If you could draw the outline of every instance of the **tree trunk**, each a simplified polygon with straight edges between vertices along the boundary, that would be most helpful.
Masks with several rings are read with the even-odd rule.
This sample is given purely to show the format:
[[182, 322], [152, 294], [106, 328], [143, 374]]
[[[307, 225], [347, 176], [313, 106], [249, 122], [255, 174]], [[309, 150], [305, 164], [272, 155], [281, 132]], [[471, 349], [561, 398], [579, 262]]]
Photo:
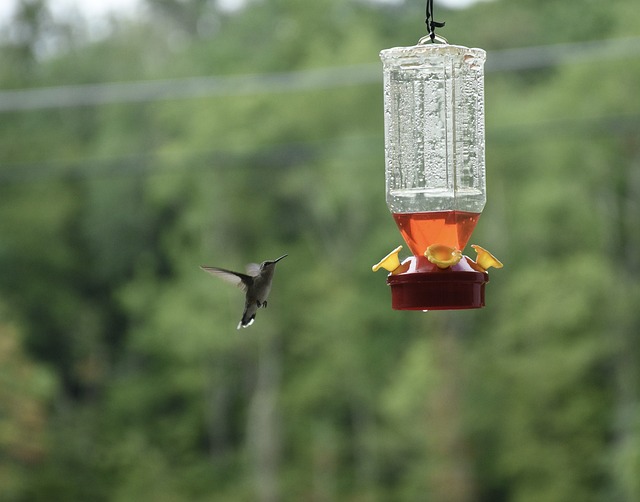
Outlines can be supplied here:
[[260, 351], [258, 359], [257, 381], [248, 416], [248, 439], [247, 444], [254, 477], [256, 500], [260, 502], [275, 502], [281, 499], [278, 478], [280, 464], [281, 444], [281, 422], [278, 412], [278, 398], [281, 375], [281, 356], [276, 337], [263, 337], [260, 342]]
[[430, 463], [428, 482], [431, 499], [437, 502], [470, 502], [476, 500], [476, 493], [472, 470], [472, 465], [463, 427], [462, 408], [463, 371], [460, 342], [460, 330], [454, 321], [455, 313], [436, 312], [427, 314], [434, 317], [431, 329], [433, 355], [431, 360], [438, 372], [438, 386], [429, 396], [427, 406], [427, 444]]

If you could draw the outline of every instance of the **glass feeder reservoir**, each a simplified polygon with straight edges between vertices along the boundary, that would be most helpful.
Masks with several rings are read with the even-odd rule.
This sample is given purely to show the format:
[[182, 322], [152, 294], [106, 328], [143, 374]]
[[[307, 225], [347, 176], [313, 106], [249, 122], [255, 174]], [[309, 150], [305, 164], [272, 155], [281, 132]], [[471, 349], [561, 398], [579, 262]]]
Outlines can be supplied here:
[[398, 47], [380, 51], [384, 74], [384, 99], [386, 202], [403, 237], [413, 255], [401, 264], [397, 258], [398, 248], [375, 267], [385, 267], [391, 272], [387, 281], [391, 287], [393, 309], [452, 309], [484, 307], [484, 286], [488, 279], [487, 266], [502, 266], [487, 251], [475, 245], [478, 257], [475, 261], [462, 254], [477, 223], [486, 201], [484, 113], [484, 65], [486, 54], [483, 49], [428, 42], [411, 47]]

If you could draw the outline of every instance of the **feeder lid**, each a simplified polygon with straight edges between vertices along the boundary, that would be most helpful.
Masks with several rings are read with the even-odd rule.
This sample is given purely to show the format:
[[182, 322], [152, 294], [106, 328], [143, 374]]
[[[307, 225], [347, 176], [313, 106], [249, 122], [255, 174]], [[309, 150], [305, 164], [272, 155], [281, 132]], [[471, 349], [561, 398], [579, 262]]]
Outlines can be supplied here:
[[398, 47], [384, 49], [380, 51], [379, 55], [384, 64], [401, 67], [406, 69], [427, 67], [431, 65], [442, 64], [441, 58], [447, 56], [460, 59], [471, 66], [477, 67], [483, 65], [486, 59], [486, 51], [479, 48], [469, 48], [464, 46], [445, 44], [419, 44], [414, 46]]

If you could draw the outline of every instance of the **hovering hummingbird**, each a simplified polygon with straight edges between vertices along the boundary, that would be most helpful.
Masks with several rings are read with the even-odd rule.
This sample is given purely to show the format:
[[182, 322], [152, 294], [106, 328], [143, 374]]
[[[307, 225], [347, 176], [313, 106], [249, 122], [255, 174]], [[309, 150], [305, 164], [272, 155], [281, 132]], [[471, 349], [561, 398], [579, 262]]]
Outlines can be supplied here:
[[236, 285], [245, 293], [245, 307], [242, 318], [237, 327], [237, 329], [248, 327], [253, 323], [256, 315], [257, 309], [263, 307], [267, 306], [267, 298], [271, 289], [272, 281], [277, 262], [289, 255], [286, 254], [276, 259], [264, 261], [260, 265], [253, 263], [247, 265], [246, 270], [246, 274], [235, 272], [217, 267], [205, 266], [200, 266], [203, 270], [221, 278], [226, 281]]

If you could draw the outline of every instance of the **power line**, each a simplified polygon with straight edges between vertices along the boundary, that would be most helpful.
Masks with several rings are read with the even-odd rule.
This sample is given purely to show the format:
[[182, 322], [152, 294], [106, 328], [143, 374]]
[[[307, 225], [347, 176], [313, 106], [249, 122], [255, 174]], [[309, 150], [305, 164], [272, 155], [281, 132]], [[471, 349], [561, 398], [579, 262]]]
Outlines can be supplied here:
[[346, 140], [341, 137], [266, 145], [248, 150], [219, 149], [203, 150], [188, 149], [170, 154], [161, 154], [154, 152], [140, 152], [118, 157], [88, 157], [70, 160], [50, 160], [38, 162], [21, 162], [0, 166], [0, 184], [16, 184], [63, 179], [73, 180], [161, 174], [180, 174], [186, 171], [248, 168], [253, 169], [286, 169], [306, 164], [318, 159], [327, 152], [334, 151], [338, 148], [347, 155], [351, 155], [351, 166], [354, 157], [362, 161], [364, 154], [374, 158], [381, 159], [382, 141], [380, 135], [372, 134], [352, 137]]
[[577, 63], [592, 62], [596, 63], [606, 60], [613, 60], [625, 58], [638, 58], [640, 54], [640, 37], [623, 38], [589, 41], [575, 43], [568, 43], [491, 51], [487, 58], [486, 71], [490, 72], [526, 70]]
[[[380, 83], [382, 77], [379, 63], [371, 63], [339, 67], [331, 67], [287, 72], [246, 75], [193, 77], [173, 79], [76, 85], [0, 91], [0, 113], [4, 112], [105, 105], [107, 104], [152, 102], [168, 100], [267, 94], [327, 89]], [[502, 72], [527, 70], [588, 61], [598, 62], [623, 58], [638, 58], [640, 54], [640, 37], [626, 38], [489, 51], [486, 72]]]
[[370, 64], [276, 73], [245, 75], [197, 77], [163, 80], [77, 85], [18, 90], [0, 91], [0, 112], [101, 105], [118, 103], [147, 102], [205, 97], [220, 97], [256, 94], [265, 94], [335, 88], [372, 83], [380, 80], [378, 65]]
[[[184, 173], [187, 168], [189, 172], [228, 169], [258, 169], [279, 170], [293, 168], [299, 169], [302, 164], [312, 168], [310, 163], [337, 149], [344, 153], [345, 160], [352, 168], [357, 165], [370, 165], [371, 160], [381, 162], [382, 137], [374, 133], [350, 138], [333, 138], [267, 145], [249, 150], [218, 149], [204, 150], [186, 150], [172, 154], [160, 154], [156, 152], [140, 152], [118, 157], [102, 158], [90, 157], [71, 160], [50, 160], [39, 162], [24, 162], [3, 165], [0, 171], [0, 184], [4, 186], [64, 179], [75, 180], [160, 175], [172, 175]], [[514, 144], [537, 142], [544, 140], [565, 140], [573, 138], [583, 141], [585, 137], [596, 138], [634, 134], [640, 125], [640, 115], [616, 115], [574, 118], [552, 119], [529, 123], [502, 125], [487, 129], [487, 140], [495, 147], [502, 145], [512, 149]]]

